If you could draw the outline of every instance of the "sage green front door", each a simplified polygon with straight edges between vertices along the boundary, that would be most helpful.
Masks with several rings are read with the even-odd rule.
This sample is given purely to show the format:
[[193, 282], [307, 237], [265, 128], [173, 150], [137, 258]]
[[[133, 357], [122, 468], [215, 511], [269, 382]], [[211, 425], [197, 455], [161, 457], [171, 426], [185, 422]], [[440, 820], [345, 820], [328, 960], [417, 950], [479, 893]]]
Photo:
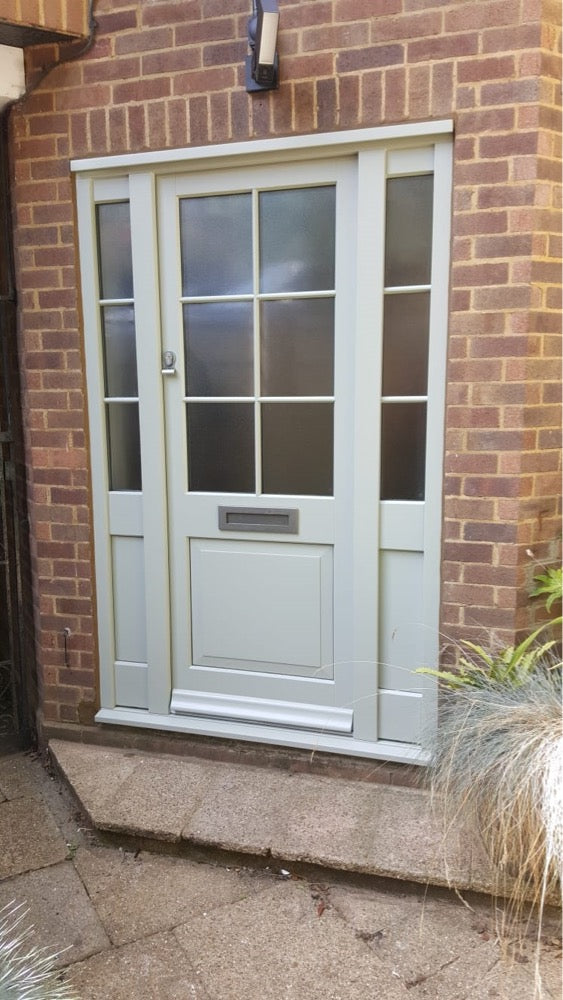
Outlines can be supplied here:
[[[353, 492], [350, 458], [353, 435], [353, 353], [350, 335], [354, 304], [353, 162], [345, 159], [333, 164], [296, 165], [164, 179], [160, 187], [161, 284], [163, 297], [163, 343], [165, 404], [173, 635], [173, 712], [349, 734], [354, 730], [355, 688], [351, 657], [351, 567]], [[376, 696], [375, 676], [368, 696]]]
[[429, 129], [425, 143], [410, 136], [398, 143], [371, 133], [268, 144], [178, 152], [151, 163], [149, 155], [76, 166], [92, 457], [102, 707], [97, 720], [402, 760], [424, 760], [425, 733], [436, 724], [435, 685], [414, 671], [438, 661], [442, 468], [447, 317], [451, 142]]

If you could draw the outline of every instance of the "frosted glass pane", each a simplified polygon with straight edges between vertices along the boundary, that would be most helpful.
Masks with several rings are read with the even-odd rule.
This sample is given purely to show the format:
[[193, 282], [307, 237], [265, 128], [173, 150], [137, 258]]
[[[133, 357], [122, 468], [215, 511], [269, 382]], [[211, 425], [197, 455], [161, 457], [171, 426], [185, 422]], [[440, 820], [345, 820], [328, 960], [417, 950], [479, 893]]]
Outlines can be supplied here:
[[433, 176], [429, 174], [409, 177], [390, 178], [387, 183], [385, 268], [385, 286], [430, 284], [431, 263]]
[[334, 299], [300, 299], [263, 302], [261, 306], [261, 361], [262, 395], [332, 395], [334, 383]]
[[333, 403], [283, 403], [263, 403], [262, 410], [262, 444], [263, 494], [321, 495], [333, 495]]
[[180, 203], [182, 274], [183, 296], [221, 295], [252, 292], [252, 207], [250, 193], [182, 199]]
[[107, 408], [107, 415], [110, 489], [116, 491], [122, 490], [137, 491], [142, 490], [139, 424], [138, 403], [108, 403]]
[[384, 312], [383, 356], [383, 395], [425, 395], [427, 391], [428, 367], [429, 317], [430, 295], [426, 293], [389, 295], [385, 297]]
[[252, 302], [224, 302], [184, 305], [184, 327], [187, 394], [196, 396], [253, 395], [253, 319]]
[[138, 396], [134, 311], [132, 306], [113, 306], [103, 308], [102, 313], [104, 349], [105, 396]]
[[254, 405], [245, 403], [192, 403], [187, 405], [188, 452], [188, 475], [190, 491], [251, 493], [255, 491], [254, 464]]
[[260, 193], [260, 291], [267, 292], [321, 290], [334, 288], [335, 206], [335, 186], [264, 192]]
[[425, 488], [426, 422], [426, 403], [382, 403], [381, 479], [381, 499], [414, 500], [423, 500]]
[[133, 297], [132, 259], [131, 244], [130, 213], [128, 201], [97, 206], [98, 226], [98, 245], [100, 276], [100, 296], [105, 299], [129, 299]]

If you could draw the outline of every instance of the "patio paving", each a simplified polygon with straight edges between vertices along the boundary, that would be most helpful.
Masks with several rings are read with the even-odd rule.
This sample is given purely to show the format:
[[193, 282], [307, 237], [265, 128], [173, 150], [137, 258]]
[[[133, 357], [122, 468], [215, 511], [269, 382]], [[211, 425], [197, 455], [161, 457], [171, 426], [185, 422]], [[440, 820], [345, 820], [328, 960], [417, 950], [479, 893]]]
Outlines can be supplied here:
[[[103, 844], [67, 787], [37, 758], [22, 754], [0, 759], [0, 825], [3, 854], [12, 859], [0, 881], [0, 906], [12, 900], [27, 904], [36, 944], [57, 951], [60, 975], [82, 1000], [300, 1000], [533, 1000], [536, 940], [533, 925], [502, 931], [502, 905], [485, 897], [401, 881], [361, 880], [319, 868], [318, 877], [300, 875], [289, 860], [283, 868], [275, 859], [262, 857], [262, 866], [226, 864], [219, 851], [214, 862], [198, 862], [189, 854], [194, 838], [209, 839], [217, 808], [214, 795], [232, 789], [222, 816], [221, 841], [244, 840], [243, 816], [247, 809], [259, 810], [260, 799], [251, 795], [245, 777], [198, 762], [198, 779], [183, 799], [187, 811], [179, 834], [169, 788], [164, 798], [166, 821], [154, 827], [178, 839], [153, 842], [160, 850], [186, 848], [185, 857]], [[133, 802], [140, 802], [142, 774], [170, 776], [170, 759], [149, 759], [146, 771], [136, 755], [115, 759], [113, 752], [101, 751], [107, 782], [106, 792], [80, 754], [73, 755], [73, 774], [85, 799], [87, 790], [112, 828], [131, 827]], [[315, 827], [329, 803], [326, 787], [304, 826], [306, 852], [299, 847], [297, 830], [311, 784], [299, 782], [297, 799], [288, 785], [278, 813], [282, 832], [277, 833], [271, 817], [253, 824], [253, 844], [263, 835], [273, 844], [294, 843], [295, 853], [330, 855], [331, 830], [323, 829], [318, 852], [312, 849]], [[560, 920], [551, 912], [542, 932], [541, 967], [544, 1000], [559, 1000], [561, 993]], [[345, 782], [334, 809], [348, 816], [344, 829], [335, 833], [334, 857], [344, 850], [346, 838], [354, 842], [354, 811], [359, 804]], [[382, 842], [389, 855], [388, 815], [382, 812], [378, 819]], [[157, 797], [153, 784], [153, 796], [143, 814], [141, 830], [155, 813]], [[422, 859], [430, 852], [420, 830]], [[133, 796], [127, 800], [127, 784], [132, 779]], [[229, 809], [233, 814], [233, 834], [229, 835]], [[356, 814], [356, 822], [364, 823], [366, 811]], [[244, 804], [235, 810], [238, 793]], [[119, 805], [111, 819], [110, 804]]]

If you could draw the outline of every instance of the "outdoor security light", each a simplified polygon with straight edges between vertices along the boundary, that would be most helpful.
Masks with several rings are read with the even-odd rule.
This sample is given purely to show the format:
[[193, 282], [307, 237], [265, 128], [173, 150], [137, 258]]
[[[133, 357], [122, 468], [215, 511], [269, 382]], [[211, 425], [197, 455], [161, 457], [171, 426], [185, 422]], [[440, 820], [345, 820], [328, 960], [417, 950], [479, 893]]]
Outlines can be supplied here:
[[251, 92], [274, 89], [278, 88], [278, 57], [276, 48], [279, 18], [278, 0], [254, 0], [253, 15], [249, 20], [248, 27], [248, 42], [253, 54], [246, 57], [246, 91]]

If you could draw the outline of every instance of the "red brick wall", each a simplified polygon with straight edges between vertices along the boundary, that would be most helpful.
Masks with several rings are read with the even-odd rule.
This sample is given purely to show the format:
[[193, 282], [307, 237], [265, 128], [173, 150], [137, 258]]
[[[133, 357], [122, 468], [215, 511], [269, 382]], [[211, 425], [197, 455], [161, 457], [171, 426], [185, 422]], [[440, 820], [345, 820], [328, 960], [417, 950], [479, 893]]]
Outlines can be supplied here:
[[[99, 25], [95, 43], [86, 56], [55, 68], [13, 116], [14, 194], [33, 553], [37, 594], [37, 638], [47, 720], [89, 719], [97, 697], [93, 606], [90, 502], [72, 186], [68, 158], [449, 117], [455, 118], [455, 157], [446, 453], [442, 631], [451, 639], [510, 635], [526, 624], [531, 549], [540, 559], [555, 558], [560, 500], [560, 229], [559, 2], [548, 0], [281, 0], [280, 62], [282, 82], [278, 92], [248, 96], [243, 86], [249, 0], [99, 0], [94, 10]], [[71, 671], [63, 668], [62, 629], [71, 627]], [[47, 64], [57, 51], [43, 48], [30, 55], [33, 69]]]

